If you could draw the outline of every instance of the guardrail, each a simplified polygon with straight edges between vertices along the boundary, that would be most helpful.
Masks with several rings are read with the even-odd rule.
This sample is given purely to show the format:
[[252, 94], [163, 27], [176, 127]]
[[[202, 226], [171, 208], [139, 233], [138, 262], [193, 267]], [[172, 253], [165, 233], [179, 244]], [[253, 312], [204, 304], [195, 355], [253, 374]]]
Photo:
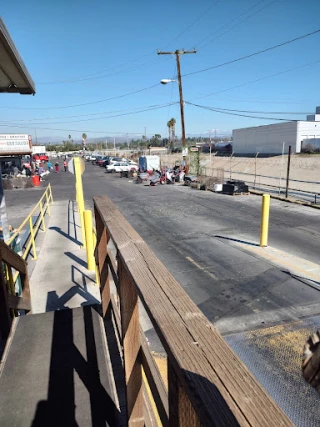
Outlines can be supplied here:
[[[23, 310], [30, 313], [31, 309], [30, 293], [28, 276], [27, 263], [7, 245], [4, 242], [0, 241], [0, 264], [1, 268], [0, 281], [0, 332], [2, 338], [7, 338], [10, 332], [12, 320], [18, 313], [18, 310]], [[16, 296], [13, 273], [13, 269], [17, 271], [21, 278], [22, 292], [22, 296]]]
[[[23, 260], [26, 260], [32, 248], [32, 253], [33, 259], [37, 259], [35, 240], [37, 234], [41, 226], [42, 231], [46, 231], [45, 219], [44, 218], [46, 214], [50, 215], [50, 206], [53, 202], [52, 190], [50, 182], [44, 193], [38, 202], [26, 218], [18, 228], [14, 230], [14, 231], [10, 238], [6, 243], [12, 247], [13, 244], [20, 235], [21, 232], [27, 227], [27, 233], [24, 240], [21, 256]], [[15, 283], [19, 275], [18, 270], [14, 275], [13, 279], [13, 283]]]
[[[138, 427], [149, 424], [147, 407], [152, 408], [147, 402], [143, 390], [143, 375], [145, 375], [156, 406], [159, 417], [163, 426], [257, 426], [261, 427], [278, 426], [293, 426], [290, 421], [228, 345], [179, 284], [156, 257], [144, 241], [130, 225], [107, 196], [94, 198], [94, 203], [97, 237], [95, 256], [100, 278], [100, 286], [103, 316], [111, 306], [121, 339], [125, 377], [128, 425]], [[168, 392], [165, 387], [140, 326], [138, 299], [140, 299], [167, 354]], [[110, 290], [110, 281], [111, 275], [117, 290], [118, 305]], [[112, 242], [116, 252], [116, 260], [107, 246]]]

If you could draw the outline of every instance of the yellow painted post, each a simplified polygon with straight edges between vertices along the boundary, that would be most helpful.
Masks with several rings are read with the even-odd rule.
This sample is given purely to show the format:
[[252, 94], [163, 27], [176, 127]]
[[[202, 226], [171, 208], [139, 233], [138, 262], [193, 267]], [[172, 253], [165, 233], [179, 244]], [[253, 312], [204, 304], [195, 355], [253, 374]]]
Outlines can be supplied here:
[[46, 192], [46, 205], [49, 217], [51, 214], [50, 207], [49, 198], [48, 194]]
[[76, 158], [73, 159], [74, 163], [74, 170], [76, 181], [76, 197], [80, 219], [81, 225], [82, 235], [83, 247], [86, 248], [85, 226], [84, 225], [84, 209], [85, 211], [83, 193], [82, 178], [80, 164], [80, 159], [76, 157]]
[[85, 233], [86, 241], [87, 263], [87, 269], [91, 271], [95, 271], [94, 247], [94, 242], [92, 228], [93, 230], [92, 221], [92, 214], [91, 210], [84, 210], [84, 219]]
[[270, 195], [268, 194], [263, 194], [262, 199], [261, 221], [260, 240], [260, 246], [265, 248], [268, 244], [269, 219], [270, 201]]
[[41, 217], [42, 227], [42, 231], [44, 231], [45, 233], [46, 229], [44, 217], [44, 213], [42, 203], [42, 199], [40, 202], [40, 211]]
[[32, 243], [33, 253], [33, 258], [36, 259], [37, 259], [37, 256], [35, 242], [34, 229], [33, 231], [32, 217], [30, 216], [29, 220], [30, 234]]
[[53, 200], [52, 191], [51, 184], [49, 183], [50, 197], [52, 205], [53, 204]]

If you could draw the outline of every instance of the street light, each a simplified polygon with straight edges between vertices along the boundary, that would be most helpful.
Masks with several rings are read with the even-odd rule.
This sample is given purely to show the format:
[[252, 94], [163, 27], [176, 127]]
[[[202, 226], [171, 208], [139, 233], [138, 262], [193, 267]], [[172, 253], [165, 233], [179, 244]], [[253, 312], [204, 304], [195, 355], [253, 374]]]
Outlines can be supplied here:
[[163, 79], [159, 82], [162, 84], [165, 84], [173, 82], [177, 82], [177, 80], [169, 79]]

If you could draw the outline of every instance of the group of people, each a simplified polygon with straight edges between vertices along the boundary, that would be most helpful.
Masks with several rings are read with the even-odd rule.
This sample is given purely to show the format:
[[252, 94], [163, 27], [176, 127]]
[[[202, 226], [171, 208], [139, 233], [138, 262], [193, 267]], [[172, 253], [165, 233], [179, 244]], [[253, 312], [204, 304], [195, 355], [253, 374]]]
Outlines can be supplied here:
[[[58, 173], [59, 173], [59, 166], [60, 168], [59, 162], [56, 162], [55, 165], [55, 172]], [[68, 167], [67, 162], [65, 159], [63, 163], [64, 171], [66, 172]], [[48, 164], [48, 169], [49, 167], [49, 162], [52, 168], [52, 166], [50, 162], [49, 161]]]

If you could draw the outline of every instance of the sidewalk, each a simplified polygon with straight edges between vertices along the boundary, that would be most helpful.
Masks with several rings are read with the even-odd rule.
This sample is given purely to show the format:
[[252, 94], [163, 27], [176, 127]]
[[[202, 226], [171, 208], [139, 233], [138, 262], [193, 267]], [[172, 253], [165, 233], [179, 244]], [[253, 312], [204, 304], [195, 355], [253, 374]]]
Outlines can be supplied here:
[[81, 248], [82, 237], [79, 218], [78, 214], [75, 210], [76, 203], [72, 201], [61, 201], [54, 203], [51, 207], [51, 216], [47, 225], [47, 229], [40, 253], [34, 269], [31, 276], [30, 283], [32, 307], [32, 313], [40, 313], [67, 308], [74, 308], [89, 304], [100, 303], [100, 294], [98, 286], [95, 283], [95, 272], [89, 272], [86, 267], [86, 254], [85, 250]]

